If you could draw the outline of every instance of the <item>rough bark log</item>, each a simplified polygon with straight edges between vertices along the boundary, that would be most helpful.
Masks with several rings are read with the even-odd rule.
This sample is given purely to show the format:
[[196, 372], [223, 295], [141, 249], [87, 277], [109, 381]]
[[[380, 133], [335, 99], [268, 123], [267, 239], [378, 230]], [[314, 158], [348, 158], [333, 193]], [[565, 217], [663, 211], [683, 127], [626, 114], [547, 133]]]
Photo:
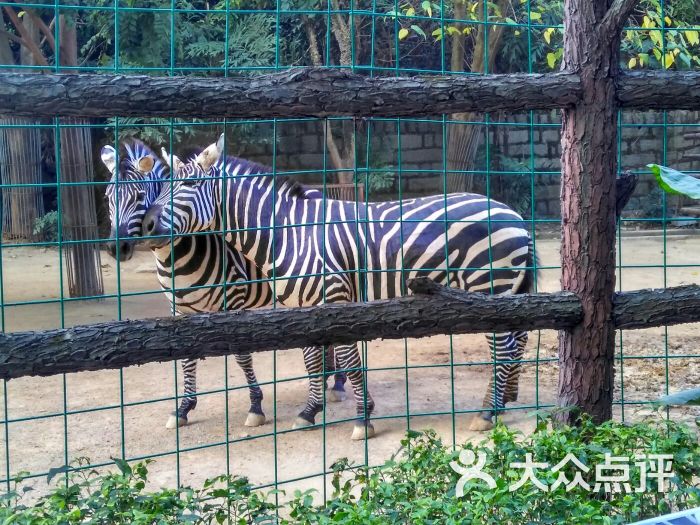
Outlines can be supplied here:
[[697, 110], [700, 106], [700, 72], [696, 71], [683, 72], [679, 71], [639, 71], [620, 74], [617, 81], [617, 104], [626, 109], [653, 110], [651, 109]]
[[[40, 332], [0, 334], [0, 379], [106, 369], [186, 358], [202, 358], [233, 354], [386, 338], [421, 337], [442, 334], [472, 333], [506, 329], [569, 328], [577, 324], [582, 316], [581, 301], [571, 293], [539, 294], [495, 297], [446, 288], [418, 278], [408, 286], [418, 295], [397, 299], [364, 303], [325, 305], [307, 308], [226, 312], [170, 318], [115, 322]], [[700, 285], [658, 290], [643, 290], [616, 294], [613, 318], [617, 328], [632, 329], [700, 321]]]
[[[104, 290], [99, 247], [98, 243], [85, 242], [99, 237], [98, 232], [94, 187], [83, 184], [93, 180], [92, 143], [91, 131], [89, 127], [80, 127], [89, 123], [83, 119], [68, 118], [60, 121], [67, 126], [60, 128], [60, 183], [84, 183], [61, 186], [61, 206], [63, 233], [63, 239], [80, 242], [70, 244], [64, 250], [70, 297], [90, 297], [102, 295]], [[65, 14], [59, 17], [61, 64], [67, 66], [77, 66], [78, 60], [77, 30], [75, 20]]]
[[[72, 116], [95, 117], [110, 116], [228, 118], [335, 116], [379, 117], [432, 115], [442, 113], [533, 110], [569, 107], [581, 99], [582, 87], [579, 76], [573, 73], [486, 75], [444, 77], [372, 78], [341, 70], [307, 68], [253, 77], [232, 76], [228, 78], [158, 77], [82, 74], [64, 74], [0, 73], [0, 113], [36, 117]], [[646, 71], [621, 74], [617, 80], [617, 101], [622, 108], [653, 109], [697, 109], [700, 105], [700, 72], [680, 72]]]
[[305, 308], [227, 312], [158, 319], [116, 322], [39, 332], [15, 333], [0, 335], [0, 378], [15, 378], [30, 375], [51, 375], [60, 373], [107, 369], [176, 359], [213, 357], [228, 354], [370, 340], [379, 338], [398, 339], [405, 337], [421, 337], [447, 333], [451, 334], [502, 331], [505, 326], [513, 329], [564, 328], [576, 324], [580, 317], [580, 302], [574, 295], [565, 293], [521, 295], [501, 297], [447, 291], [436, 293], [431, 296], [419, 295], [369, 303], [334, 304]]
[[616, 329], [640, 329], [657, 326], [666, 326], [700, 321], [700, 286], [694, 285], [689, 285], [664, 289], [648, 290], [642, 290], [618, 293], [614, 296], [612, 318]]
[[579, 98], [578, 76], [564, 73], [541, 75], [492, 75], [461, 77], [371, 78], [342, 70], [309, 68], [292, 70], [277, 74], [230, 78], [159, 77], [82, 74], [55, 74], [37, 75], [18, 73], [0, 74], [0, 113], [31, 116], [78, 116], [89, 117], [120, 116], [158, 116], [216, 118], [307, 116], [404, 116], [475, 111], [549, 109], [572, 104]]
[[582, 299], [583, 321], [571, 330], [561, 332], [559, 338], [559, 375], [558, 406], [578, 409], [559, 412], [556, 417], [565, 423], [576, 423], [580, 410], [590, 415], [598, 424], [612, 417], [614, 338], [615, 331], [612, 315], [615, 284], [615, 222], [616, 218], [617, 124], [616, 78], [618, 74], [620, 35], [621, 27], [615, 26], [604, 32], [601, 25], [608, 14], [612, 18], [626, 20], [626, 13], [608, 11], [611, 4], [619, 11], [621, 2], [610, 0], [564, 0], [564, 69], [579, 73], [583, 96], [574, 106], [563, 109], [561, 144], [562, 148], [561, 213], [562, 219], [562, 289], [573, 292]]

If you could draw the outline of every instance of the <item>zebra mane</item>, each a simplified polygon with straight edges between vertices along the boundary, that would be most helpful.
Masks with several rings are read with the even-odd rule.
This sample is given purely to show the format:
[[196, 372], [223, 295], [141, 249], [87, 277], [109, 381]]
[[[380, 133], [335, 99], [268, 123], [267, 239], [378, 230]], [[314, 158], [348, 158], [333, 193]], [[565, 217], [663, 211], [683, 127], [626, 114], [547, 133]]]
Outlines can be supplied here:
[[[238, 173], [244, 173], [248, 171], [252, 174], [260, 173], [272, 176], [273, 171], [272, 168], [263, 164], [234, 156], [228, 155], [225, 160], [226, 175], [232, 175], [235, 167], [240, 166]], [[288, 189], [289, 195], [297, 198], [308, 199], [317, 198], [313, 195], [319, 190], [308, 188], [303, 184], [286, 176], [274, 176], [278, 183], [278, 188], [285, 184]], [[224, 160], [220, 159], [215, 166], [220, 172], [224, 167]], [[317, 199], [322, 195], [319, 191]]]

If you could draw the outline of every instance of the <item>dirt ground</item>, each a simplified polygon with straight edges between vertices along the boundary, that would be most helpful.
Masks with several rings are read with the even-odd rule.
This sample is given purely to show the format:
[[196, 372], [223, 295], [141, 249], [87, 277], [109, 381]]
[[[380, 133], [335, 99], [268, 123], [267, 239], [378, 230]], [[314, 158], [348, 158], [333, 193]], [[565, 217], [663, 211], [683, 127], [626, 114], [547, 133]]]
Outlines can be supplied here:
[[[484, 337], [476, 336], [443, 337], [405, 341], [377, 341], [366, 345], [369, 386], [377, 406], [375, 414], [376, 437], [366, 443], [349, 440], [353, 424], [344, 420], [353, 416], [352, 401], [329, 404], [325, 412], [327, 428], [309, 431], [289, 431], [306, 398], [303, 361], [298, 350], [255, 355], [255, 367], [265, 395], [264, 406], [269, 422], [253, 430], [243, 426], [248, 405], [244, 377], [233, 360], [210, 359], [200, 363], [197, 387], [204, 393], [189, 425], [176, 431], [164, 428], [175, 403], [172, 396], [183, 380], [171, 362], [111, 371], [8, 381], [2, 392], [3, 427], [0, 433], [0, 479], [24, 471], [37, 475], [83, 456], [95, 464], [109, 463], [111, 457], [141, 458], [149, 456], [157, 458], [151, 468], [153, 485], [199, 484], [206, 478], [227, 472], [248, 476], [255, 484], [274, 485], [286, 490], [324, 487], [323, 477], [315, 476], [343, 456], [356, 463], [378, 463], [394, 454], [406, 429], [435, 428], [448, 443], [481, 437], [466, 429], [473, 410], [480, 407], [492, 368], [482, 363], [489, 359]], [[36, 330], [111, 320], [169, 315], [167, 302], [159, 292], [149, 252], [138, 250], [133, 260], [118, 266], [105, 252], [102, 257], [106, 293], [127, 296], [99, 300], [55, 302], [61, 296], [59, 252], [54, 249], [2, 247], [2, 317], [4, 331]], [[624, 399], [624, 418], [634, 418], [649, 412], [642, 403], [666, 393], [666, 375], [670, 391], [700, 385], [700, 339], [697, 324], [628, 332], [618, 335], [618, 350], [627, 358], [617, 365], [616, 399]], [[661, 236], [623, 237], [620, 257], [625, 268], [617, 283], [625, 290], [700, 282], [700, 235], [669, 236], [665, 254]], [[532, 333], [526, 358], [533, 361], [524, 367], [519, 400], [503, 417], [507, 424], [526, 430], [534, 425], [533, 410], [554, 402], [557, 382], [556, 353], [556, 332]], [[559, 290], [558, 240], [538, 240], [537, 246], [544, 269], [537, 284], [540, 291]], [[41, 490], [46, 487], [43, 476], [26, 482]], [[680, 417], [696, 417], [698, 411], [678, 410]], [[148, 295], [128, 295], [148, 291]]]

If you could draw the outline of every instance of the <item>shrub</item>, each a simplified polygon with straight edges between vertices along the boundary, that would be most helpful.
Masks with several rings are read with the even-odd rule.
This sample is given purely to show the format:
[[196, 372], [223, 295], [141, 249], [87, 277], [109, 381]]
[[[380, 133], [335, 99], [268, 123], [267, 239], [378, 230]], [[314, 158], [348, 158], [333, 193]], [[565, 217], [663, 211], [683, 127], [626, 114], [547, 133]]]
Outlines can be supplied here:
[[47, 242], [56, 242], [58, 239], [58, 211], [51, 211], [41, 217], [34, 220], [33, 229], [33, 233], [40, 241]]
[[[132, 466], [117, 460], [118, 473], [103, 475], [71, 473], [54, 491], [31, 506], [23, 506], [18, 489], [6, 495], [0, 507], [0, 523], [221, 523], [230, 518], [229, 523], [395, 524], [523, 524], [530, 523], [605, 524], [626, 523], [700, 505], [700, 490], [697, 485], [700, 468], [700, 448], [697, 437], [687, 426], [670, 421], [656, 420], [628, 425], [612, 422], [597, 426], [585, 419], [578, 428], [553, 428], [548, 421], [540, 422], [534, 432], [527, 436], [498, 424], [487, 440], [477, 444], [469, 443], [455, 449], [445, 445], [433, 431], [409, 432], [397, 455], [379, 467], [350, 466], [346, 460], [337, 461], [333, 469], [334, 497], [319, 506], [312, 491], [296, 492], [291, 500], [279, 507], [270, 502], [272, 495], [255, 491], [244, 477], [221, 477], [205, 482], [203, 488], [146, 492], [147, 462]], [[657, 481], [649, 479], [646, 492], [593, 492], [580, 485], [568, 490], [564, 483], [550, 490], [561, 472], [570, 482], [578, 471], [582, 480], [595, 487], [595, 465], [603, 465], [607, 455], [633, 458], [637, 454], [673, 454], [672, 475], [665, 492], [657, 492]], [[547, 468], [534, 473], [549, 489], [543, 492], [530, 481], [514, 491], [509, 488], [522, 477], [523, 471], [512, 463], [524, 462], [528, 453], [534, 462], [548, 463], [551, 468], [571, 453], [590, 471], [584, 472], [570, 462], [557, 473]], [[482, 480], [465, 481], [463, 495], [458, 497], [456, 488], [461, 475], [452, 466], [462, 465], [470, 450], [476, 458], [482, 453], [486, 459], [482, 472], [494, 478], [495, 488], [490, 489]], [[640, 485], [641, 468], [631, 459], [629, 481], [632, 488]]]

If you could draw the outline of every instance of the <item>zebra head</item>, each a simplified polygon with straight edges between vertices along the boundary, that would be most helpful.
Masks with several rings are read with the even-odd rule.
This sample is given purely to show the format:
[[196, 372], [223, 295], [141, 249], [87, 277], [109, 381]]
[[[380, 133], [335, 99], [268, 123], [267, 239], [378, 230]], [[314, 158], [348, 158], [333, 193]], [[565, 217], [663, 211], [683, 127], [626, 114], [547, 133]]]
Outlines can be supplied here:
[[105, 192], [108, 203], [111, 227], [110, 239], [115, 239], [107, 243], [109, 253], [116, 259], [127, 261], [133, 256], [134, 246], [133, 238], [142, 235], [142, 222], [148, 208], [160, 192], [162, 180], [166, 174], [166, 167], [147, 146], [136, 139], [122, 144], [119, 160], [117, 165], [117, 153], [111, 145], [104, 146], [101, 151], [101, 159], [112, 175]]
[[168, 236], [200, 232], [213, 229], [217, 218], [216, 184], [225, 170], [219, 161], [223, 150], [223, 133], [220, 139], [186, 163], [182, 162], [177, 156], [168, 154], [166, 150], [162, 148], [162, 155], [168, 165], [172, 164], [173, 179], [171, 185], [164, 186], [156, 201], [151, 205], [144, 219], [144, 236], [155, 237], [147, 242], [151, 248], [158, 248], [169, 242]]

